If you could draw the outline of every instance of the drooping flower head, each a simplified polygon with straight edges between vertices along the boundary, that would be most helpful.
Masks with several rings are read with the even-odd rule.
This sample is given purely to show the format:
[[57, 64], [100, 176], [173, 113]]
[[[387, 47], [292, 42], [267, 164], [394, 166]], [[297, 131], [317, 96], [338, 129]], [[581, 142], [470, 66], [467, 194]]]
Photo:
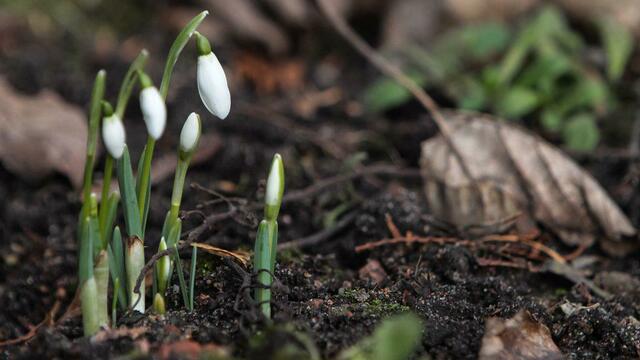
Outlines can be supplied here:
[[192, 112], [188, 117], [183, 126], [180, 136], [180, 151], [186, 153], [191, 153], [196, 147], [200, 137], [201, 129], [201, 122], [200, 117], [196, 112]]
[[224, 71], [220, 63], [215, 55], [212, 51], [208, 40], [198, 32], [195, 32], [196, 38], [196, 44], [198, 52], [197, 77], [197, 82], [199, 94], [202, 101], [209, 112], [221, 119], [225, 119], [229, 115], [231, 102], [229, 89]]
[[166, 105], [158, 89], [153, 85], [151, 80], [148, 75], [141, 71], [138, 74], [140, 78], [140, 82], [142, 89], [139, 97], [141, 109], [148, 133], [154, 140], [158, 140], [163, 134], [166, 124]]
[[115, 159], [119, 159], [123, 153], [125, 145], [125, 132], [123, 124], [121, 120], [117, 115], [113, 113], [112, 107], [108, 103], [104, 102], [103, 105], [103, 109], [104, 117], [102, 121], [102, 135], [104, 144], [109, 154]]

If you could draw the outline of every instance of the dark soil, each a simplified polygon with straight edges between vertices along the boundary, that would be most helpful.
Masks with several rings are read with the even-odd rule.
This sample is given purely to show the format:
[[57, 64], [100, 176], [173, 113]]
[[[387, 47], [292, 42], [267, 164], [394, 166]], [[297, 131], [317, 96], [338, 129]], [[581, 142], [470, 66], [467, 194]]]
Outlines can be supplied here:
[[[52, 322], [38, 328], [33, 339], [0, 349], [3, 358], [149, 358], [180, 351], [185, 358], [190, 351], [225, 353], [247, 359], [281, 359], [308, 358], [315, 347], [325, 357], [331, 357], [370, 334], [381, 320], [393, 314], [414, 310], [425, 323], [419, 354], [438, 359], [476, 359], [488, 317], [511, 317], [523, 308], [551, 330], [554, 341], [569, 359], [632, 359], [640, 357], [640, 288], [626, 285], [640, 280], [640, 258], [637, 253], [622, 259], [611, 259], [595, 247], [584, 253], [596, 260], [589, 274], [600, 276], [623, 273], [620, 287], [607, 280], [601, 285], [615, 295], [610, 301], [597, 297], [586, 288], [555, 275], [519, 269], [478, 265], [478, 252], [460, 245], [390, 245], [356, 254], [355, 246], [389, 237], [386, 219], [388, 213], [401, 232], [409, 231], [422, 235], [441, 235], [427, 221], [419, 179], [396, 176], [371, 176], [347, 182], [282, 207], [280, 242], [292, 241], [317, 233], [330, 216], [355, 218], [345, 229], [313, 246], [279, 253], [276, 277], [273, 324], [267, 325], [248, 297], [249, 270], [201, 251], [196, 276], [196, 303], [194, 312], [185, 311], [176, 285], [169, 289], [167, 316], [126, 314], [117, 325], [131, 330], [93, 341], [82, 337], [81, 319], [77, 311], [58, 321], [72, 302], [76, 288], [77, 252], [75, 229], [79, 204], [77, 193], [63, 177], [50, 178], [39, 184], [27, 184], [0, 167], [0, 340], [20, 337], [45, 319], [58, 301], [59, 307]], [[346, 95], [337, 105], [319, 110], [312, 120], [297, 116], [286, 93], [258, 97], [246, 83], [238, 86], [230, 119], [224, 122], [205, 119], [205, 132], [217, 132], [224, 143], [219, 153], [190, 170], [187, 181], [253, 202], [260, 200], [269, 160], [276, 151], [284, 155], [288, 191], [308, 187], [323, 178], [351, 172], [362, 159], [356, 154], [367, 153], [366, 163], [389, 163], [416, 168], [420, 142], [435, 133], [434, 125], [413, 103], [384, 118], [352, 115], [353, 97]], [[17, 88], [31, 93], [44, 86], [59, 90], [67, 100], [85, 106], [90, 87], [91, 74], [70, 88], [67, 82], [74, 70], [57, 70], [58, 57], [40, 58], [32, 50], [4, 58], [0, 66]], [[192, 110], [204, 112], [196, 95], [194, 65], [190, 56], [182, 56], [169, 103], [169, 126], [155, 156], [173, 152], [182, 120]], [[228, 249], [252, 249], [255, 232], [255, 219], [262, 215], [257, 210], [216, 224], [197, 240]], [[598, 163], [596, 174], [627, 210], [635, 206], [635, 191], [622, 181], [629, 163]], [[148, 257], [157, 250], [157, 238], [169, 201], [172, 179], [166, 179], [153, 189], [147, 243]], [[184, 198], [185, 231], [202, 223], [202, 217], [225, 210], [222, 205], [206, 205], [211, 194], [187, 187]], [[350, 60], [336, 69], [346, 75], [334, 83], [348, 95], [356, 83], [370, 77], [359, 60]], [[130, 106], [127, 129], [135, 153], [142, 145], [144, 131], [135, 99]], [[104, 65], [115, 80], [127, 65], [88, 62], [79, 73], [87, 74]], [[34, 67], [15, 66], [35, 57], [39, 59], [37, 82], [31, 81]], [[548, 235], [550, 246], [565, 254], [571, 251]], [[237, 51], [222, 47], [220, 57], [232, 61]], [[371, 278], [371, 267], [383, 276], [375, 281]], [[314, 87], [312, 74], [307, 75], [304, 84]], [[562, 309], [566, 303], [577, 309], [571, 313]], [[161, 64], [152, 62], [152, 70], [159, 73]]]

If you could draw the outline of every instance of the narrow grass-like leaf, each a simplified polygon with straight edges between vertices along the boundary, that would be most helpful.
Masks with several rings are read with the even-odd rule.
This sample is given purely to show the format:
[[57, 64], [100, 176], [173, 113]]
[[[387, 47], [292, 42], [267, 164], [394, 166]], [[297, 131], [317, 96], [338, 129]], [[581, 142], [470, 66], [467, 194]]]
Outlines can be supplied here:
[[106, 73], [104, 70], [100, 70], [97, 74], [94, 82], [90, 104], [89, 126], [88, 131], [87, 148], [83, 182], [83, 197], [86, 201], [90, 195], [96, 152], [101, 111], [101, 107], [100, 105], [104, 95], [106, 79]]
[[115, 219], [117, 212], [117, 207], [120, 200], [120, 197], [118, 193], [114, 192], [109, 196], [105, 209], [100, 208], [105, 212], [104, 217], [102, 213], [100, 215], [100, 224], [101, 238], [103, 243], [102, 245], [102, 249], [106, 249], [109, 241], [112, 237], [113, 230]]
[[143, 69], [146, 64], [149, 55], [147, 50], [143, 49], [132, 63], [129, 68], [121, 84], [116, 105], [115, 114], [121, 119], [123, 119], [127, 104], [132, 92], [134, 86], [136, 82], [138, 70]]
[[120, 292], [120, 278], [118, 277], [114, 279], [113, 294], [112, 302], [111, 307], [111, 323], [114, 328], [117, 326], [117, 304], [121, 301], [119, 300]]
[[193, 312], [194, 306], [194, 299], [195, 277], [196, 273], [197, 255], [197, 247], [193, 246], [192, 249], [190, 276], [189, 291], [189, 310]]
[[80, 239], [79, 269], [79, 281], [80, 287], [88, 278], [93, 277], [93, 244], [89, 235], [89, 225], [90, 221], [89, 217], [85, 217], [85, 219], [81, 222]]
[[[173, 264], [175, 264], [176, 271], [178, 275], [180, 290], [182, 294], [184, 304], [187, 309], [189, 308], [188, 293], [188, 288], [187, 288], [181, 261], [177, 247], [177, 244], [181, 233], [182, 223], [180, 219], [177, 219], [170, 232], [169, 236], [167, 240], [167, 248], [173, 248], [174, 250], [172, 257], [173, 259]], [[170, 271], [170, 277], [172, 272]]]
[[150, 197], [150, 172], [147, 172], [146, 176], [147, 178], [146, 185], [143, 185], [142, 179], [144, 175], [144, 164], [148, 148], [149, 147], [145, 146], [141, 154], [138, 162], [136, 182], [136, 193], [138, 197], [139, 204], [142, 200], [141, 196], [142, 194], [141, 186], [145, 186], [144, 206], [142, 206], [141, 217], [141, 226], [143, 237], [146, 229], [146, 225], [148, 217], [148, 213]]
[[142, 233], [140, 216], [136, 193], [135, 190], [135, 184], [132, 172], [129, 153], [126, 145], [122, 158], [117, 162], [118, 168], [118, 177], [121, 195], [122, 197], [122, 206], [125, 218], [125, 222], [128, 236], [136, 236], [142, 239]]
[[180, 54], [197, 28], [208, 14], [208, 11], [203, 11], [192, 19], [181, 31], [176, 38], [170, 49], [165, 66], [160, 87], [160, 94], [166, 99], [173, 70]]
[[180, 288], [182, 295], [184, 304], [187, 309], [189, 309], [189, 302], [186, 283], [183, 270], [182, 265], [177, 246], [174, 246], [174, 256], [173, 254], [176, 270], [178, 276]]
[[[112, 237], [112, 241], [108, 249], [109, 253], [110, 269], [111, 276], [114, 283], [114, 289], [116, 285], [116, 279], [125, 279], [124, 255], [122, 239], [119, 227], [116, 226]], [[118, 287], [118, 301], [122, 309], [126, 309], [127, 303], [127, 294], [124, 281], [120, 280]]]

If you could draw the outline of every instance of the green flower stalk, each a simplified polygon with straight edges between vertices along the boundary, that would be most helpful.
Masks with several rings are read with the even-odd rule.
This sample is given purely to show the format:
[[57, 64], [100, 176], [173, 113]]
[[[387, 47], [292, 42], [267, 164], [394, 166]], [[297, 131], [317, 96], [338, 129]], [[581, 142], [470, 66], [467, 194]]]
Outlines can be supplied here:
[[[163, 236], [160, 243], [159, 251], [168, 248], [174, 248], [175, 250], [173, 257], [176, 264], [185, 306], [190, 309], [190, 301], [187, 295], [186, 282], [180, 266], [180, 262], [179, 255], [177, 251], [177, 243], [179, 239], [181, 228], [181, 220], [178, 218], [187, 170], [192, 157], [198, 145], [201, 133], [201, 121], [200, 117], [197, 113], [193, 112], [188, 117], [183, 126], [180, 136], [180, 142], [178, 152], [178, 159], [175, 174], [171, 199], [171, 206], [166, 218], [163, 228]], [[173, 262], [167, 256], [163, 256], [156, 265], [156, 282], [158, 290], [158, 294], [163, 297], [170, 278], [173, 266]], [[191, 260], [195, 263], [195, 257]]]
[[267, 181], [265, 197], [264, 219], [259, 225], [255, 246], [254, 257], [254, 270], [256, 274], [258, 285], [255, 291], [255, 299], [258, 303], [265, 317], [271, 318], [271, 286], [273, 282], [273, 274], [275, 270], [275, 264], [277, 248], [278, 234], [278, 226], [277, 219], [282, 201], [284, 190], [284, 168], [281, 156], [277, 153], [273, 159]]
[[106, 73], [104, 70], [100, 70], [97, 74], [95, 79], [91, 97], [90, 108], [89, 125], [87, 141], [87, 149], [83, 182], [83, 198], [85, 201], [90, 197], [91, 190], [97, 145], [98, 136], [101, 111], [101, 102], [104, 96], [106, 79]]

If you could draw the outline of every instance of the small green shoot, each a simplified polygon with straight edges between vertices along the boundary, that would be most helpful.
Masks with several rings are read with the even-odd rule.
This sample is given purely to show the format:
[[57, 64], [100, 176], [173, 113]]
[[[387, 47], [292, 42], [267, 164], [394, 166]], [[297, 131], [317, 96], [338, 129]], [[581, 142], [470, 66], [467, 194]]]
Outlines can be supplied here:
[[261, 221], [259, 225], [255, 244], [254, 255], [254, 270], [257, 280], [257, 286], [255, 290], [255, 300], [259, 305], [264, 316], [269, 319], [271, 318], [271, 288], [275, 266], [278, 237], [278, 226], [277, 219], [282, 201], [285, 180], [283, 163], [280, 155], [276, 154], [273, 159], [267, 181], [265, 196], [264, 220]]

